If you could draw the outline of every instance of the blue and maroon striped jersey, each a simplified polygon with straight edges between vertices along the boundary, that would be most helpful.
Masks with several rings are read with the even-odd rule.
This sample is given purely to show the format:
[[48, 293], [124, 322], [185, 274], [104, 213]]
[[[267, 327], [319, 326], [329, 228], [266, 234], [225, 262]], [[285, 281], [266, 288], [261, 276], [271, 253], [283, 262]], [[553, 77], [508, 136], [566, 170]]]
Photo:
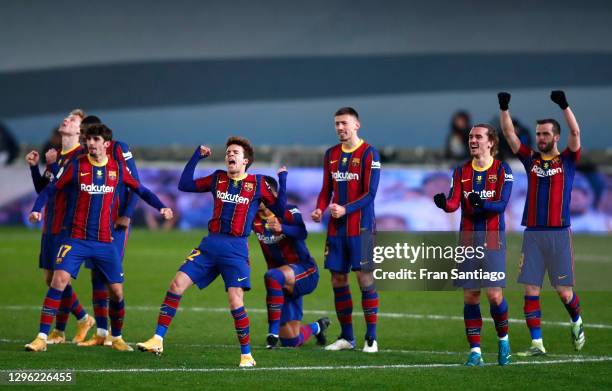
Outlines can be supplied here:
[[275, 213], [279, 210], [284, 210], [286, 203], [286, 172], [279, 174], [279, 187], [278, 198], [273, 194], [263, 175], [245, 173], [242, 179], [231, 179], [225, 170], [217, 170], [210, 175], [193, 180], [196, 165], [201, 158], [198, 147], [183, 171], [179, 184], [179, 190], [186, 192], [196, 192], [200, 193], [211, 192], [213, 197], [213, 215], [209, 221], [208, 226], [209, 233], [220, 233], [245, 238], [249, 236], [254, 218], [258, 211], [260, 202], [262, 202]]
[[117, 196], [117, 188], [122, 185], [128, 186], [131, 190], [137, 193], [148, 203], [158, 209], [165, 207], [157, 197], [137, 181], [127, 170], [126, 166], [119, 164], [116, 160], [109, 158], [106, 164], [102, 165], [95, 163], [87, 154], [75, 159], [57, 173], [57, 181], [50, 184], [38, 197], [32, 211], [40, 211], [47, 198], [52, 197], [59, 193], [65, 193], [67, 198], [67, 209], [62, 226], [72, 238], [105, 242], [112, 242], [112, 215]]
[[[494, 159], [490, 167], [482, 170], [475, 169], [472, 159], [454, 170], [451, 188], [447, 200], [445, 211], [452, 212], [461, 207], [461, 216], [460, 231], [504, 232], [505, 228], [504, 212], [511, 193], [513, 177], [510, 167], [504, 162]], [[478, 193], [483, 201], [482, 207], [474, 208], [467, 198], [472, 191]]]
[[374, 201], [379, 181], [381, 164], [378, 151], [372, 146], [361, 140], [360, 144], [352, 150], [344, 150], [341, 143], [327, 150], [324, 159], [324, 171], [322, 188], [318, 198], [316, 207], [323, 212], [331, 202], [336, 203], [346, 208], [346, 215], [339, 219], [331, 218], [328, 227], [328, 236], [359, 236], [363, 230], [372, 232], [376, 231]]
[[[61, 169], [66, 167], [72, 160], [86, 152], [79, 143], [75, 147], [68, 151], [61, 151], [61, 149], [57, 149], [58, 157], [55, 163], [47, 166], [42, 177], [37, 167], [31, 167], [32, 171], [32, 176], [37, 193], [42, 192], [45, 187], [51, 182], [55, 180], [56, 176]], [[43, 233], [58, 234], [61, 232], [64, 218], [66, 214], [66, 194], [63, 192], [57, 192], [53, 197], [49, 197], [45, 206], [43, 222]]]
[[261, 212], [256, 214], [252, 227], [258, 239], [268, 267], [268, 269], [282, 266], [288, 264], [302, 263], [306, 262], [311, 263], [315, 263], [307, 248], [305, 242], [307, 235], [307, 231], [300, 212], [296, 205], [287, 205], [285, 212], [282, 218], [278, 218], [282, 226], [281, 233], [277, 233], [268, 229], [265, 216], [262, 216]]
[[580, 156], [580, 149], [574, 152], [567, 148], [560, 154], [550, 159], [544, 159], [542, 155], [521, 143], [517, 156], [524, 165], [528, 178], [527, 196], [522, 221], [522, 225], [530, 228], [535, 227], [570, 227], [570, 213], [569, 208], [573, 183], [577, 162]]

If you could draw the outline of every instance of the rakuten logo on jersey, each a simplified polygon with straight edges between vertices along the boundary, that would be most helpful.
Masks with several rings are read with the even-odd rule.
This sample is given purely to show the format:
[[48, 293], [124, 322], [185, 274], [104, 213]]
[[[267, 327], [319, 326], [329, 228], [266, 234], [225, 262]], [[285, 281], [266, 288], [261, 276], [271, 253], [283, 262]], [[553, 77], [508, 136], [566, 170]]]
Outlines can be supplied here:
[[[488, 199], [495, 198], [496, 192], [495, 190], [483, 190], [479, 192], [474, 192], [477, 193], [480, 197], [482, 199]], [[463, 193], [465, 198], [467, 199], [470, 193], [473, 193], [464, 191]]]
[[239, 194], [231, 194], [227, 192], [222, 192], [218, 190], [217, 191], [215, 196], [223, 202], [238, 204], [249, 204], [250, 200], [248, 198], [240, 196]]
[[82, 183], [80, 186], [80, 190], [88, 193], [91, 195], [113, 193], [115, 189], [114, 186], [108, 186], [103, 184], [101, 185], [89, 184], [87, 185]]
[[267, 236], [263, 234], [259, 233], [256, 233], [258, 240], [259, 241], [265, 244], [275, 244], [279, 242], [286, 237], [282, 234], [278, 236], [277, 235]]
[[359, 174], [357, 173], [344, 172], [334, 171], [336, 172], [332, 172], [332, 177], [335, 181], [340, 182], [342, 182], [354, 180], [359, 180]]
[[562, 168], [558, 167], [550, 169], [543, 169], [539, 166], [534, 165], [531, 170], [534, 173], [539, 177], [548, 177], [563, 173], [562, 172]]

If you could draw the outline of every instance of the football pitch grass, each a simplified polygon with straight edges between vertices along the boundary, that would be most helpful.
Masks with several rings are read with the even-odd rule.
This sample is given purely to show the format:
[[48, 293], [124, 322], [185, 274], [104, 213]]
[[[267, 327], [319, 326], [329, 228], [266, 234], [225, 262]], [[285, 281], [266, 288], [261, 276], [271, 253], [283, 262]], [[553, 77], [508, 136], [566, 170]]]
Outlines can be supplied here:
[[[496, 365], [497, 342], [487, 303], [480, 305], [483, 316], [482, 345], [486, 366], [482, 368], [463, 368], [468, 349], [462, 319], [463, 303], [461, 292], [426, 292], [392, 291], [380, 292], [378, 338], [379, 354], [361, 353], [365, 329], [358, 288], [353, 277], [351, 283], [354, 307], [353, 318], [358, 347], [355, 351], [328, 352], [315, 345], [314, 338], [301, 348], [266, 350], [264, 346], [267, 328], [263, 279], [265, 264], [254, 236], [250, 241], [252, 290], [244, 296], [250, 319], [251, 342], [257, 368], [238, 369], [239, 349], [221, 278], [203, 291], [193, 288], [186, 292], [164, 342], [164, 354], [160, 357], [140, 352], [118, 352], [106, 347], [80, 348], [72, 344], [52, 345], [43, 353], [25, 352], [23, 346], [37, 335], [40, 309], [46, 289], [37, 261], [40, 231], [15, 228], [0, 228], [0, 273], [2, 277], [0, 313], [0, 370], [51, 369], [75, 371], [76, 387], [99, 388], [117, 387], [154, 389], [186, 387], [209, 388], [296, 389], [300, 388], [335, 389], [361, 386], [393, 389], [413, 387], [452, 389], [575, 387], [583, 389], [608, 389], [612, 387], [612, 294], [609, 289], [589, 290], [589, 278], [612, 277], [610, 236], [575, 236], [576, 272], [583, 285], [578, 285], [587, 339], [584, 349], [577, 354], [570, 341], [568, 315], [554, 292], [548, 290], [542, 294], [543, 333], [548, 355], [536, 358], [520, 358], [515, 353], [528, 347], [530, 340], [522, 315], [523, 295], [518, 289], [509, 289], [506, 293], [510, 308], [510, 339], [514, 363], [503, 368]], [[153, 232], [136, 229], [131, 235], [124, 264], [126, 312], [123, 336], [131, 344], [148, 339], [154, 332], [159, 306], [173, 276], [185, 257], [199, 242], [204, 232]], [[328, 272], [322, 269], [319, 288], [304, 299], [304, 321], [309, 322], [328, 315], [332, 321], [327, 338], [332, 342], [339, 333]], [[74, 288], [87, 311], [92, 314], [89, 271], [83, 268]], [[520, 234], [509, 239], [508, 272], [513, 280], [519, 257]], [[318, 263], [322, 266], [324, 234], [311, 234], [307, 241]], [[75, 323], [71, 316], [67, 329], [67, 338], [73, 338]]]

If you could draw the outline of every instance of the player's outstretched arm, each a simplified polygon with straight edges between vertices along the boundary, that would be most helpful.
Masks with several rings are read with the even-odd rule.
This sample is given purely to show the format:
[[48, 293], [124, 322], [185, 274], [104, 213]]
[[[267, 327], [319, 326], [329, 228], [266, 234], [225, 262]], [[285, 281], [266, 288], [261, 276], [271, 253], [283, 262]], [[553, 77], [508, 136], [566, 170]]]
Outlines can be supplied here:
[[124, 184], [141, 197], [143, 201], [161, 212], [164, 218], [168, 219], [172, 218], [172, 210], [166, 207], [156, 195], [138, 181], [130, 174], [125, 165], [121, 165], [123, 173], [122, 180]]
[[503, 134], [509, 145], [511, 149], [514, 154], [518, 153], [521, 144], [520, 140], [516, 134], [514, 126], [509, 111], [509, 104], [511, 97], [510, 93], [506, 92], [498, 92], [498, 101], [500, 109], [500, 121]]
[[579, 150], [581, 146], [580, 137], [580, 129], [576, 119], [573, 113], [568, 104], [564, 91], [560, 90], [553, 90], [550, 95], [551, 100], [559, 106], [563, 111], [564, 116], [569, 128], [568, 141], [568, 147], [573, 153]]
[[[121, 158], [126, 165], [130, 173], [135, 179], [139, 181], [139, 176], [137, 167], [135, 161], [131, 152], [128, 145], [122, 142], [117, 142], [116, 148], [118, 148], [117, 154], [121, 154]], [[129, 192], [127, 204], [125, 210], [124, 215], [119, 217], [118, 221], [122, 221], [121, 225], [127, 228], [136, 206], [139, 199], [138, 195], [133, 192]]]
[[210, 148], [203, 145], [199, 145], [196, 149], [194, 153], [190, 159], [187, 163], [181, 175], [178, 187], [179, 190], [185, 192], [202, 192], [210, 190], [210, 188], [204, 189], [196, 183], [196, 180], [194, 180], [194, 175], [195, 169], [199, 161], [204, 158], [210, 156], [211, 152]]
[[40, 212], [49, 199], [53, 197], [57, 191], [56, 187], [54, 183], [50, 183], [50, 184], [43, 188], [43, 189], [38, 195], [36, 199], [33, 207], [31, 212]]

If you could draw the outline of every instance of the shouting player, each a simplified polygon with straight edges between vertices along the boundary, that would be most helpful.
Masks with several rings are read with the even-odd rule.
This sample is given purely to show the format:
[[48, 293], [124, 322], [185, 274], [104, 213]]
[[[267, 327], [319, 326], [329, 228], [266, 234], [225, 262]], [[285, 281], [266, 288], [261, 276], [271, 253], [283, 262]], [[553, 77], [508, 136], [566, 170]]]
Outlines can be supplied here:
[[373, 265], [372, 255], [374, 243], [375, 227], [374, 201], [378, 185], [381, 166], [378, 151], [373, 147], [360, 139], [357, 133], [360, 127], [359, 115], [352, 107], [342, 107], [334, 115], [336, 132], [340, 143], [325, 151], [323, 185], [317, 201], [316, 209], [310, 214], [313, 221], [320, 222], [324, 211], [329, 206], [331, 218], [329, 222], [325, 252], [325, 267], [330, 271], [335, 300], [335, 306], [341, 329], [341, 336], [325, 349], [335, 351], [355, 348], [352, 320], [353, 305], [348, 280], [348, 274], [351, 270], [355, 272], [362, 294], [362, 305], [367, 328], [363, 352], [377, 352], [376, 330], [379, 301], [373, 278]]
[[248, 140], [240, 137], [230, 137], [226, 143], [225, 159], [226, 171], [218, 170], [209, 175], [194, 180], [194, 172], [198, 161], [211, 155], [211, 149], [203, 145], [198, 147], [184, 169], [179, 182], [179, 190], [186, 192], [212, 192], [214, 207], [213, 215], [208, 224], [209, 235], [203, 238], [198, 247], [194, 248], [176, 274], [170, 285], [160, 309], [157, 326], [154, 336], [148, 340], [137, 345], [140, 350], [159, 354], [163, 353], [163, 339], [179, 305], [182, 296], [186, 289], [195, 284], [201, 289], [205, 288], [221, 274], [228, 296], [230, 309], [241, 350], [240, 367], [252, 367], [256, 365], [250, 350], [249, 319], [243, 303], [244, 290], [250, 290], [250, 268], [248, 254], [248, 239], [252, 224], [261, 202], [275, 211], [283, 211], [286, 203], [285, 187], [287, 171], [283, 166], [279, 171], [280, 186], [278, 198], [274, 196], [262, 175], [249, 174], [245, 173], [254, 160], [253, 148]]
[[[259, 211], [253, 222], [253, 230], [256, 234], [268, 267], [264, 280], [267, 292], [268, 327], [267, 348], [272, 348], [276, 346], [280, 337], [281, 347], [298, 347], [307, 342], [311, 335], [315, 335], [318, 344], [324, 346], [326, 342], [325, 332], [331, 321], [327, 318], [322, 318], [305, 326], [301, 324], [303, 313], [303, 296], [314, 291], [318, 284], [319, 276], [317, 264], [310, 254], [305, 243], [307, 232], [299, 209], [293, 205], [287, 205], [283, 215], [277, 216], [261, 202]], [[276, 196], [278, 186], [274, 178], [267, 176], [263, 178]]]
[[[505, 227], [504, 212], [511, 193], [513, 178], [510, 166], [494, 158], [499, 144], [499, 140], [496, 129], [488, 124], [477, 124], [469, 132], [469, 146], [472, 159], [454, 170], [452, 185], [448, 198], [442, 193], [435, 195], [434, 201], [439, 208], [450, 213], [461, 207], [461, 244], [465, 246], [483, 246], [483, 257], [472, 257], [459, 264], [460, 272], [470, 272], [479, 271], [497, 274], [506, 272], [505, 251]], [[458, 280], [454, 282], [464, 289], [464, 316], [465, 328], [470, 350], [466, 366], [483, 366], [484, 362], [481, 355], [480, 336], [482, 321], [480, 306], [481, 288], [485, 288], [490, 306], [490, 313], [493, 319], [498, 337], [498, 363], [503, 366], [510, 363], [510, 347], [508, 337], [508, 306], [503, 294], [506, 278], [478, 280], [474, 279]]]
[[37, 199], [30, 217], [30, 222], [40, 221], [41, 217], [40, 211], [48, 197], [53, 197], [59, 190], [67, 193], [69, 205], [64, 223], [67, 232], [61, 239], [55, 262], [55, 268], [50, 286], [44, 301], [41, 312], [39, 334], [31, 343], [25, 345], [27, 351], [46, 351], [49, 329], [59, 307], [61, 296], [71, 277], [76, 278], [81, 264], [87, 259], [92, 259], [95, 266], [105, 276], [110, 292], [110, 313], [113, 337], [112, 348], [122, 351], [133, 350], [121, 337], [124, 314], [123, 285], [123, 273], [119, 255], [112, 243], [112, 206], [116, 201], [117, 194], [116, 189], [120, 186], [128, 186], [141, 196], [143, 200], [159, 210], [166, 219], [172, 218], [172, 211], [164, 206], [155, 195], [133, 178], [126, 168], [105, 154], [112, 138], [112, 131], [102, 124], [87, 128], [86, 139], [88, 153], [71, 162], [65, 170], [59, 172], [57, 181], [47, 186]]
[[[63, 120], [58, 130], [61, 137], [61, 150], [50, 149], [46, 154], [47, 168], [42, 176], [38, 168], [39, 156], [37, 151], [32, 151], [26, 156], [26, 160], [30, 166], [31, 173], [36, 192], [40, 193], [54, 179], [60, 169], [64, 168], [73, 159], [85, 152], [80, 143], [80, 125], [85, 115], [81, 109], [75, 109]], [[43, 269], [47, 286], [49, 287], [53, 274], [55, 260], [58, 249], [58, 237], [61, 231], [66, 211], [66, 193], [60, 192], [49, 198], [45, 207], [42, 238], [39, 259], [39, 267]], [[65, 330], [70, 312], [77, 318], [77, 330], [73, 339], [73, 343], [79, 343], [84, 340], [88, 331], [95, 323], [93, 319], [86, 312], [80, 303], [70, 282], [63, 291], [60, 301], [60, 305], [57, 315], [55, 329], [49, 334], [47, 343], [52, 344], [65, 343]]]
[[574, 279], [573, 250], [570, 226], [570, 206], [571, 193], [576, 167], [580, 154], [580, 128], [562, 90], [551, 91], [550, 99], [561, 108], [569, 129], [567, 147], [561, 154], [558, 149], [561, 130], [559, 123], [553, 119], [537, 120], [536, 133], [537, 152], [522, 144], [516, 134], [508, 108], [511, 96], [508, 92], [498, 93], [498, 99], [503, 133], [513, 151], [524, 165], [528, 178], [527, 194], [523, 216], [522, 225], [526, 227], [523, 237], [521, 268], [518, 281], [525, 285], [524, 315], [532, 338], [531, 348], [520, 355], [533, 356], [545, 354], [541, 329], [540, 292], [546, 270], [551, 284], [555, 288], [571, 319], [571, 335], [575, 350], [582, 349], [585, 339], [578, 295], [573, 291]]

